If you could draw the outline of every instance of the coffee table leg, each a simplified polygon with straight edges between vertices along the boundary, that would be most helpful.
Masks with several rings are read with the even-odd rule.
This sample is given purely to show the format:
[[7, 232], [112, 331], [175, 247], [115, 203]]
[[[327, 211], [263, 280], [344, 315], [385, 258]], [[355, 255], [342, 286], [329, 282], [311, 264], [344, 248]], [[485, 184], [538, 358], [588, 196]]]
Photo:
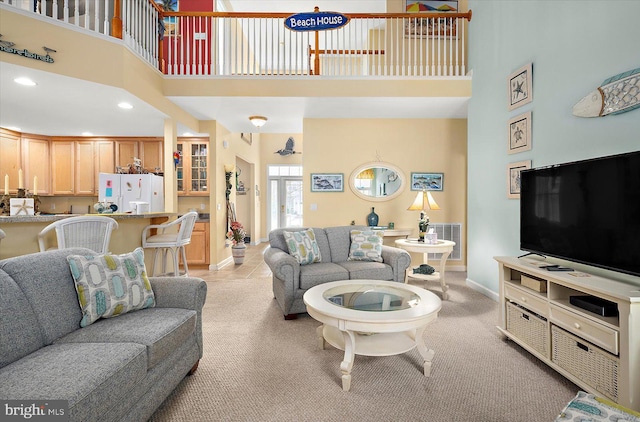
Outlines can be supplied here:
[[420, 328], [416, 330], [415, 339], [417, 348], [420, 354], [424, 358], [424, 363], [423, 368], [425, 378], [430, 376], [432, 361], [435, 353], [434, 350], [428, 349], [425, 344], [423, 335], [426, 328], [426, 326]]
[[340, 365], [340, 369], [342, 373], [342, 385], [343, 391], [349, 391], [351, 383], [351, 372], [354, 361], [355, 355], [355, 336], [353, 332], [349, 331], [343, 331], [344, 343], [344, 358]]
[[326, 345], [326, 341], [324, 338], [323, 332], [324, 328], [324, 325], [320, 325], [322, 326], [317, 327], [316, 331], [317, 339], [317, 343], [318, 347], [322, 350], [324, 350]]
[[448, 300], [448, 292], [447, 294], [448, 286], [445, 280], [445, 269], [446, 261], [448, 257], [450, 254], [450, 252], [444, 252], [446, 253], [442, 253], [440, 261], [440, 280], [443, 293], [443, 300]]

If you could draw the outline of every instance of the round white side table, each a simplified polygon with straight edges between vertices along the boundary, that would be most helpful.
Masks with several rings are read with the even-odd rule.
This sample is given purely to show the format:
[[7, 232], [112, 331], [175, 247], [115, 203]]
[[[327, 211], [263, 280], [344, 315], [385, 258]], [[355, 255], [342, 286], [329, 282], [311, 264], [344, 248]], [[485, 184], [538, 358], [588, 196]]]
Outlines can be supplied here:
[[418, 266], [409, 267], [406, 271], [405, 283], [408, 283], [409, 279], [414, 279], [426, 281], [436, 281], [440, 282], [443, 292], [442, 296], [443, 300], [448, 300], [448, 286], [445, 280], [445, 269], [446, 261], [455, 246], [455, 242], [447, 240], [439, 240], [434, 244], [423, 242], [418, 242], [417, 239], [399, 239], [395, 241], [396, 246], [410, 252], [423, 253], [423, 263], [428, 263], [428, 253], [441, 253], [439, 270], [429, 275], [425, 274], [419, 274], [413, 273], [413, 269]]

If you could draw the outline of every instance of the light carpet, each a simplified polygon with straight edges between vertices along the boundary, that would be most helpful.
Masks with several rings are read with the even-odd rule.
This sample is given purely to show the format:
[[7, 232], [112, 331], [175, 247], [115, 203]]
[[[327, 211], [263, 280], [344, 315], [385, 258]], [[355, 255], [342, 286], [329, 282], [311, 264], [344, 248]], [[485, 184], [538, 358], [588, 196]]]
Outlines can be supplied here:
[[[150, 421], [380, 421], [518, 421], [551, 422], [577, 393], [578, 388], [514, 343], [505, 339], [497, 330], [498, 312], [497, 303], [465, 286], [465, 272], [447, 272], [451, 299], [444, 302], [438, 318], [425, 331], [427, 346], [435, 351], [430, 378], [423, 377], [420, 354], [414, 349], [402, 355], [383, 357], [356, 356], [352, 372], [351, 391], [342, 392], [340, 369], [343, 352], [328, 345], [326, 350], [318, 349], [315, 332], [319, 323], [306, 314], [295, 320], [285, 321], [272, 295], [270, 278], [239, 278], [208, 282], [208, 296], [203, 315], [204, 356], [195, 375], [187, 377], [155, 413]], [[441, 297], [436, 283], [426, 287]]]

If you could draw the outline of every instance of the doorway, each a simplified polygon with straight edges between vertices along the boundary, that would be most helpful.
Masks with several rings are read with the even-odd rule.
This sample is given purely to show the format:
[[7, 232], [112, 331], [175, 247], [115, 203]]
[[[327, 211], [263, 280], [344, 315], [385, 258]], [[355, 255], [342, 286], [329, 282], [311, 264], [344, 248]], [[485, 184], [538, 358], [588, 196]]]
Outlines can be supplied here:
[[268, 177], [268, 189], [267, 230], [270, 231], [277, 228], [290, 227], [302, 227], [303, 217], [303, 209], [302, 166], [298, 165], [269, 165], [267, 169]]

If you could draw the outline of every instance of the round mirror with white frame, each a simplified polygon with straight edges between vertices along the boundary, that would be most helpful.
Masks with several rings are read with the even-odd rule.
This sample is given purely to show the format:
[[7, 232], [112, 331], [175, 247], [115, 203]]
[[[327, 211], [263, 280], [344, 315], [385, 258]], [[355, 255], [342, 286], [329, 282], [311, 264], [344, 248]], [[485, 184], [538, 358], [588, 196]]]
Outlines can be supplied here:
[[403, 172], [397, 167], [389, 163], [377, 161], [366, 163], [356, 168], [351, 174], [349, 178], [349, 184], [351, 189], [356, 195], [365, 200], [379, 202], [391, 200], [402, 193], [406, 184], [406, 179]]

